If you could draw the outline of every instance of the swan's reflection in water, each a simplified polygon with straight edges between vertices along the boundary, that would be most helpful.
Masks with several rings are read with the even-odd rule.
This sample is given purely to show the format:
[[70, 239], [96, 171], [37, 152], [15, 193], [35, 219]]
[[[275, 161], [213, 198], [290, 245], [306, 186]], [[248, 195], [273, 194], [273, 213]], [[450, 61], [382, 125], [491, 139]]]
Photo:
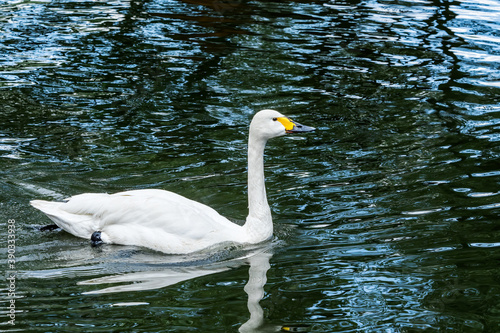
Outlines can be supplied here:
[[[243, 290], [248, 294], [248, 309], [250, 313], [250, 319], [239, 328], [239, 332], [244, 333], [268, 331], [280, 331], [280, 326], [272, 326], [263, 327], [264, 321], [264, 311], [259, 303], [264, 295], [264, 286], [267, 280], [266, 274], [270, 267], [270, 260], [272, 256], [272, 246], [268, 246], [254, 249], [242, 256], [221, 262], [198, 264], [194, 264], [190, 266], [161, 268], [161, 270], [133, 272], [131, 273], [119, 274], [95, 278], [79, 282], [78, 285], [100, 285], [119, 284], [112, 286], [83, 293], [86, 294], [100, 294], [124, 292], [141, 291], [166, 287], [184, 281], [229, 270], [249, 263], [249, 279]], [[114, 305], [129, 305], [120, 303]]]
[[264, 285], [266, 284], [267, 278], [266, 274], [270, 267], [269, 261], [272, 256], [272, 254], [268, 252], [261, 252], [249, 258], [248, 257], [249, 267], [249, 278], [247, 283], [244, 288], [245, 291], [248, 295], [248, 300], [247, 304], [250, 315], [250, 319], [240, 327], [239, 331], [243, 333], [252, 332], [263, 326], [264, 320], [263, 310], [259, 303], [264, 296]]

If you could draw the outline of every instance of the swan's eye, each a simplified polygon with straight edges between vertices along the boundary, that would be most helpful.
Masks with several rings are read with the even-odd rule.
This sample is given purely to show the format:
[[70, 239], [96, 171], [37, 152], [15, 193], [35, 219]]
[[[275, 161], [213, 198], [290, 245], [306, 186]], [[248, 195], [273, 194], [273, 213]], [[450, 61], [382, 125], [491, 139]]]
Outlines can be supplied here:
[[275, 116], [275, 118], [273, 118], [273, 121], [277, 121], [278, 120]]

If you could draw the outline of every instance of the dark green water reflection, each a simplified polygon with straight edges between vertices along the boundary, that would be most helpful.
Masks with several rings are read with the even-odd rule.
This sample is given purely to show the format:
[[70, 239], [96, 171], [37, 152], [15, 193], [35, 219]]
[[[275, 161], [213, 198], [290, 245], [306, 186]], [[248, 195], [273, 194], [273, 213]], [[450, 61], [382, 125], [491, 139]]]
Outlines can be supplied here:
[[[16, 291], [15, 326], [9, 325], [9, 281], [2, 284], [0, 329], [36, 332], [192, 332], [235, 332], [252, 317], [241, 331], [256, 332], [276, 331], [284, 324], [306, 325], [311, 332], [496, 332], [500, 330], [500, 224], [499, 217], [500, 147], [500, 4], [494, 1], [204, 1], [12, 1], [0, 3], [0, 239], [2, 246], [1, 271], [7, 271], [8, 220], [16, 220]], [[246, 214], [246, 131], [254, 111], [273, 107], [319, 130], [305, 137], [281, 138], [270, 142], [266, 158], [267, 189], [276, 224], [276, 240], [260, 249], [224, 249], [215, 253], [189, 256], [168, 256], [133, 247], [107, 246], [98, 249], [63, 232], [39, 233], [36, 228], [49, 221], [27, 203], [36, 198], [57, 200], [82, 192], [113, 192], [130, 189], [157, 188], [171, 190], [214, 207], [224, 215], [243, 220]]]

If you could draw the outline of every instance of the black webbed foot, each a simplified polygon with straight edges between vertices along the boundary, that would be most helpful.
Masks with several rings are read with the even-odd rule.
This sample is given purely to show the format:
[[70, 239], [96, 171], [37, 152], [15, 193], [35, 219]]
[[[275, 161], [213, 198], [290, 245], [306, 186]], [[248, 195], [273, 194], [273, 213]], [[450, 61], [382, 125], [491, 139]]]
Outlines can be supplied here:
[[102, 245], [103, 243], [102, 239], [101, 238], [101, 231], [95, 231], [91, 236], [91, 244], [93, 247]]
[[46, 225], [39, 228], [39, 230], [43, 232], [46, 231], [52, 231], [60, 228], [55, 224], [50, 224], [52, 225]]

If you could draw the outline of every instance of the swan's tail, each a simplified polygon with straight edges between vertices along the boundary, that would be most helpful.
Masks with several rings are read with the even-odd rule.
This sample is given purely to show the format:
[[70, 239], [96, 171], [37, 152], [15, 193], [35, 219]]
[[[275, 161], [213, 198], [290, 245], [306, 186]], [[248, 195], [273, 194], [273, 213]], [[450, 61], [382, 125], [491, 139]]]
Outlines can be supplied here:
[[68, 212], [61, 207], [66, 203], [62, 202], [55, 202], [40, 200], [34, 200], [30, 202], [33, 207], [41, 211], [45, 214], [58, 226], [64, 230], [78, 237], [89, 239], [95, 230], [96, 229], [93, 217], [92, 215], [75, 214]]

